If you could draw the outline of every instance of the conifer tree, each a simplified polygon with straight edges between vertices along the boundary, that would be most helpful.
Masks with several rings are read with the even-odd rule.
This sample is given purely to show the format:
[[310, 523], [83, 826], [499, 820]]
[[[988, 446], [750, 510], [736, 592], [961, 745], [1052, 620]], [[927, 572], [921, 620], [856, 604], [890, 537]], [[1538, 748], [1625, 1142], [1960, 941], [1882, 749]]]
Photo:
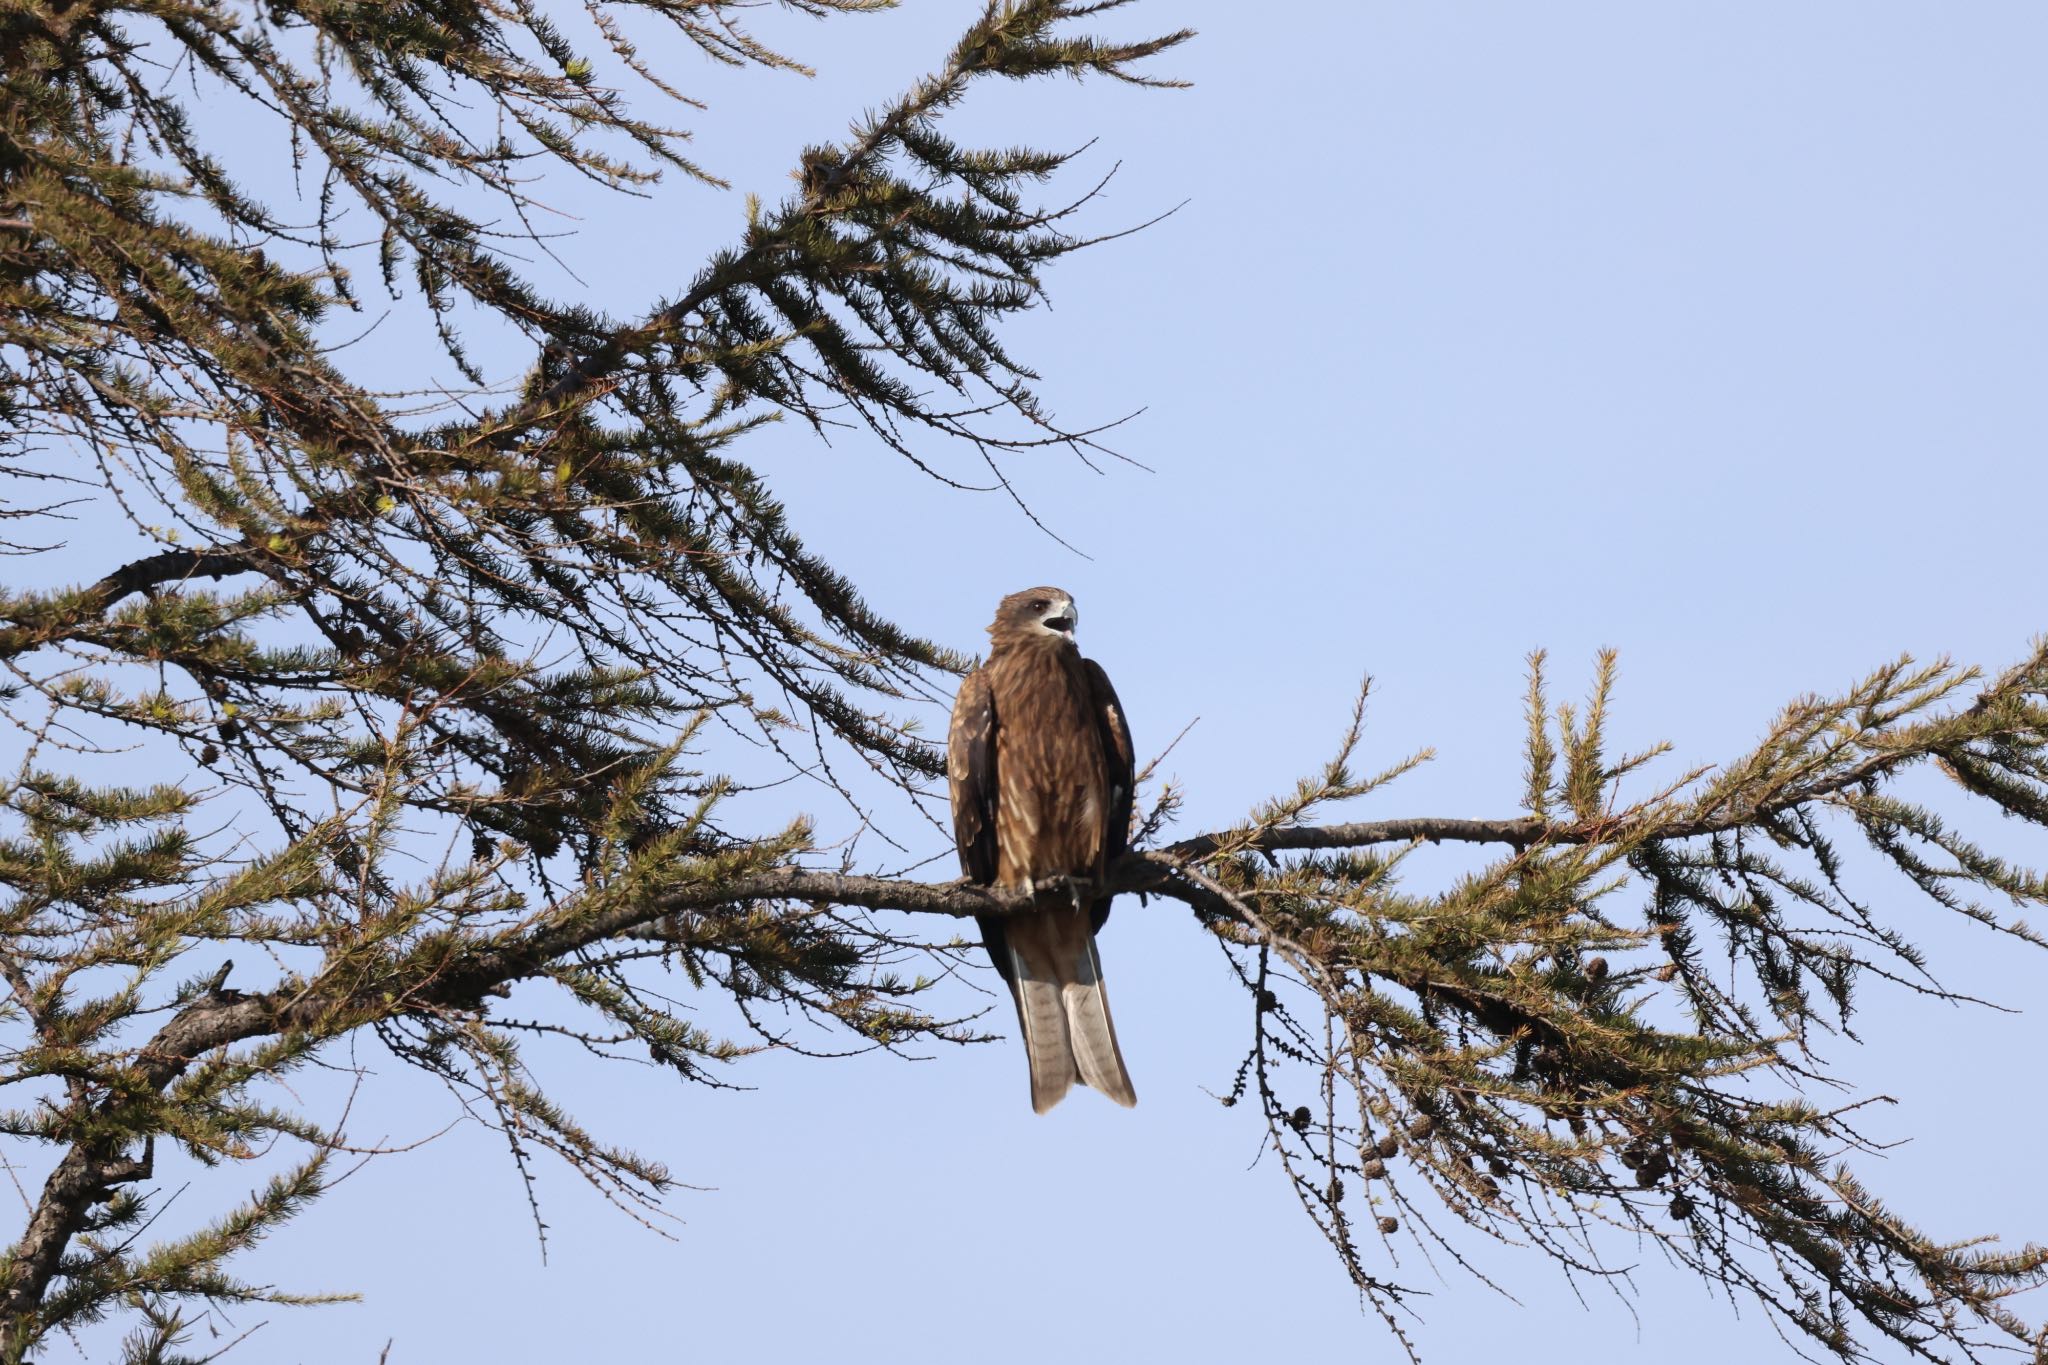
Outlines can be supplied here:
[[[837, 140], [802, 148], [784, 201], [748, 204], [728, 247], [631, 318], [548, 296], [523, 267], [543, 163], [625, 192], [664, 176], [714, 180], [638, 102], [688, 102], [632, 35], [665, 30], [732, 66], [795, 66], [747, 34], [737, 0], [593, 0], [571, 14], [458, 0], [368, 6], [324, 0], [0, 0], [0, 451], [10, 551], [64, 567], [47, 534], [84, 501], [148, 541], [147, 553], [0, 594], [4, 706], [23, 742], [0, 789], [1, 1135], [43, 1182], [0, 1267], [0, 1362], [24, 1361], [53, 1333], [119, 1316], [132, 1361], [172, 1361], [209, 1305], [297, 1299], [240, 1276], [261, 1237], [322, 1195], [340, 1138], [293, 1105], [283, 1080], [356, 1036], [464, 1091], [504, 1129], [516, 1161], [564, 1160], [630, 1208], [659, 1200], [671, 1177], [557, 1106], [499, 1005], [513, 985], [551, 989], [571, 1035], [630, 1040], [686, 1081], [706, 1081], [754, 1040], [714, 1035], [672, 1003], [693, 992], [877, 1045], [978, 1037], [914, 963], [962, 954], [959, 925], [1023, 905], [1018, 894], [855, 872], [819, 851], [804, 820], [766, 831], [728, 816], [733, 793], [849, 760], [929, 803], [943, 754], [904, 714], [969, 662], [901, 626], [808, 549], [746, 453], [764, 423], [853, 424], [911, 461], [927, 441], [963, 441], [985, 454], [1092, 442], [1050, 418], [1003, 326], [1039, 302], [1044, 270], [1084, 246], [1088, 190], [1056, 192], [1071, 153], [958, 144], [944, 116], [983, 83], [1063, 75], [1170, 86], [1153, 59], [1190, 36], [1091, 37], [1125, 0], [993, 0], [930, 73]], [[1792, 703], [1751, 752], [1667, 779], [1604, 741], [1613, 658], [1582, 705], [1553, 706], [1540, 657], [1530, 663], [1525, 809], [1504, 819], [1332, 820], [1332, 810], [1401, 776], [1355, 772], [1363, 702], [1333, 760], [1231, 829], [1169, 839], [1175, 793], [1156, 792], [1114, 885], [1183, 906], [1234, 962], [1246, 990], [1247, 1047], [1231, 1102], [1255, 1107], [1306, 1214], [1397, 1335], [1387, 1238], [1507, 1237], [1576, 1268], [1597, 1259], [1603, 1224], [1633, 1230], [1846, 1360], [1885, 1340], [1933, 1360], [2043, 1342], [2005, 1303], [2048, 1271], [2048, 1251], [1937, 1244], [1883, 1205], [1834, 1154], [1862, 1146], [1850, 1114], [1799, 1100], [1813, 1036], [1848, 1025], [1858, 976], [1915, 977], [1921, 954], [1860, 888], [1873, 853], [1922, 898], [2038, 945], [2019, 913], [2048, 897], [2042, 874], [2000, 860], [1901, 791], [1906, 773], [1937, 774], [1982, 811], [2048, 824], [2048, 648], [2001, 674], [1897, 660], [1843, 695]], [[412, 300], [473, 393], [438, 409], [353, 378], [333, 325], [381, 293]], [[243, 1204], [159, 1228], [158, 1150], [236, 1164], [283, 1143], [302, 1155]], [[246, 187], [203, 134], [202, 96], [287, 127], [311, 217]], [[1493, 855], [1449, 888], [1409, 887], [1404, 855], [1449, 840]], [[106, 757], [139, 747], [183, 765], [178, 785], [114, 782]], [[532, 366], [508, 393], [465, 335], [523, 338]], [[890, 0], [784, 0], [836, 24]], [[221, 956], [252, 948], [275, 970], [235, 980]], [[450, 849], [423, 876], [401, 855], [434, 838]]]

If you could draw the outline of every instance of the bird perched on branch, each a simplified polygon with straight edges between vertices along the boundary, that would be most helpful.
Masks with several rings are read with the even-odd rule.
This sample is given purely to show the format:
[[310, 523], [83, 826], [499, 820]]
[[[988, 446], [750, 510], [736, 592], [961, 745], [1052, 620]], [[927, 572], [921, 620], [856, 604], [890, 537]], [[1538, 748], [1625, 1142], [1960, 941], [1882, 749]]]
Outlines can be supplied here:
[[[957, 846], [964, 874], [973, 882], [1035, 894], [1048, 881], [1070, 877], [1100, 884], [1108, 864], [1128, 848], [1134, 777], [1133, 747], [1117, 697], [1101, 666], [1082, 657], [1074, 639], [1077, 611], [1069, 593], [1045, 586], [1005, 596], [989, 629], [992, 644], [988, 660], [963, 681], [948, 731], [948, 770]], [[1093, 936], [1109, 915], [1111, 895], [1069, 884], [1066, 897], [1022, 913], [979, 917], [984, 944], [1015, 1000], [1030, 1067], [1033, 1108], [1041, 1114], [1057, 1103], [1076, 1079], [1128, 1107], [1137, 1100], [1116, 1041]]]

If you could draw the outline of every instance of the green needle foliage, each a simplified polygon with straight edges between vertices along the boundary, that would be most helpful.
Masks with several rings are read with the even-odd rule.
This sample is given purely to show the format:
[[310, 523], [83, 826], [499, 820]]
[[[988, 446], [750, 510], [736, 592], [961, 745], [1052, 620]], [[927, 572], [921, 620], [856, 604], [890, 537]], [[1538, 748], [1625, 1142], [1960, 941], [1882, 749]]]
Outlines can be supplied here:
[[[635, 110], [694, 107], [677, 73], [642, 51], [651, 32], [734, 67], [802, 69], [745, 32], [739, 0], [601, 0], [544, 11], [527, 4], [0, 0], [0, 446], [5, 544], [48, 587], [0, 590], [0, 702], [21, 741], [0, 788], [0, 1138], [41, 1187], [0, 1268], [0, 1363], [27, 1360], [56, 1334], [119, 1316], [128, 1360], [176, 1361], [212, 1305], [320, 1299], [243, 1281], [230, 1266], [321, 1194], [356, 1148], [293, 1089], [363, 1048], [445, 1080], [521, 1168], [564, 1161], [635, 1218], [653, 1215], [671, 1174], [585, 1127], [553, 1098], [530, 1045], [543, 1038], [715, 1087], [752, 1050], [885, 1048], [983, 1037], [933, 1001], [964, 950], [955, 922], [1025, 906], [1018, 894], [857, 872], [777, 790], [835, 791], [868, 828], [875, 791], [927, 802], [943, 755], [916, 723], [967, 660], [898, 626], [807, 548], [747, 453], [762, 426], [858, 430], [924, 468], [935, 442], [976, 452], [1000, 484], [1008, 454], [1094, 446], [1049, 415], [1003, 324], [1041, 301], [1043, 271], [1093, 240], [1077, 226], [1093, 191], [1053, 192], [1073, 154], [955, 142], [944, 115], [989, 79], [1067, 75], [1167, 86], [1149, 60], [1189, 36], [1091, 37], [1122, 3], [992, 2], [926, 76], [844, 134], [801, 150], [788, 197], [734, 211], [730, 245], [625, 318], [549, 296], [529, 268], [548, 166], [627, 192], [670, 174], [716, 186], [679, 130]], [[1234, 829], [1162, 843], [1178, 796], [1162, 790], [1114, 884], [1186, 903], [1243, 976], [1250, 1042], [1230, 1101], [1255, 1100], [1302, 1206], [1398, 1334], [1392, 1238], [1496, 1236], [1598, 1276], [1607, 1227], [1642, 1237], [1846, 1359], [1885, 1339], [1933, 1360], [2041, 1343], [2004, 1302], [2042, 1277], [2048, 1253], [1933, 1240], [1885, 1208], [1840, 1158], [1862, 1146], [1851, 1107], [1817, 1108], [1814, 1036], [1849, 1029], [1858, 981], [1871, 975], [1940, 997], [1911, 939], [1860, 888], [1882, 878], [2017, 937], [2048, 888], [1911, 798], [1913, 772], [1945, 776], [1965, 806], [2048, 826], [2048, 653], [1998, 678], [1901, 662], [1837, 698], [1793, 705], [1753, 752], [1640, 793], [1650, 758], [1607, 753], [1608, 657], [1585, 705], [1552, 708], [1538, 659], [1531, 670], [1525, 815], [1319, 824], [1401, 774], [1353, 775], [1363, 708], [1335, 762]], [[430, 331], [463, 389], [391, 394], [352, 374], [342, 324], [374, 304]], [[286, 203], [228, 164], [207, 130], [226, 110], [276, 129], [300, 198]], [[178, 1227], [158, 1159], [254, 1173], [248, 1197]], [[1428, 840], [1506, 849], [1439, 892], [1408, 888], [1404, 859]], [[786, 9], [837, 22], [884, 0], [785, 0]], [[508, 384], [466, 336], [531, 356]], [[133, 786], [138, 761], [180, 783]]]
[[[2048, 902], [2048, 879], [1993, 857], [1896, 789], [1907, 770], [1931, 767], [2005, 815], [2048, 826], [2048, 647], [1994, 681], [1948, 664], [1893, 663], [1840, 696], [1790, 705], [1751, 752], [1628, 802], [1621, 781], [1666, 750], [1610, 759], [1602, 743], [1616, 660], [1603, 654], [1585, 708], [1549, 707], [1540, 654], [1531, 660], [1526, 817], [1313, 824], [1319, 808], [1371, 792], [1402, 770], [1359, 781], [1347, 766], [1361, 736], [1355, 723], [1334, 763], [1238, 831], [1172, 847], [1205, 863], [1193, 901], [1226, 948], [1253, 1001], [1253, 1041], [1226, 1103], [1257, 1100], [1275, 1152], [1307, 1211], [1392, 1330], [1407, 1289], [1387, 1278], [1371, 1252], [1401, 1231], [1459, 1254], [1435, 1220], [1448, 1216], [1502, 1243], [1539, 1246], [1573, 1273], [1601, 1275], [1601, 1231], [1625, 1228], [1705, 1279], [1762, 1302], [1829, 1353], [1863, 1359], [1870, 1331], [1925, 1359], [1971, 1359], [2001, 1347], [2044, 1359], [2043, 1337], [2003, 1303], [2048, 1278], [2048, 1247], [1990, 1251], [1978, 1241], [1939, 1242], [1882, 1205], [1842, 1157], [1873, 1147], [1853, 1124], [1860, 1102], [1821, 1108], [1804, 1095], [1831, 1084], [1811, 1046], [1817, 1035], [1849, 1034], [1856, 982], [1865, 975], [1951, 1001], [1911, 942], [1850, 890], [1888, 867], [1934, 902], [2036, 946], [2048, 946], [2014, 911]], [[1437, 894], [1401, 890], [1400, 863], [1421, 844], [1447, 840], [1510, 848]]]

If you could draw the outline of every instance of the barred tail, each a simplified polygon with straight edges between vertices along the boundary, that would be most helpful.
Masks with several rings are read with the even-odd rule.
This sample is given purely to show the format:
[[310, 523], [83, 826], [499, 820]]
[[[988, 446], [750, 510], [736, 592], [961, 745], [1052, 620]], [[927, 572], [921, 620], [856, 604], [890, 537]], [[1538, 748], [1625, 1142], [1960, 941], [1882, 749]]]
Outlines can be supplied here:
[[1124, 1107], [1135, 1106], [1136, 1095], [1120, 1052], [1104, 985], [1101, 979], [1099, 959], [1091, 935], [1087, 941], [1076, 979], [1061, 987], [1073, 1063], [1082, 1081]]
[[1061, 996], [1061, 987], [1056, 981], [1033, 975], [1022, 953], [1011, 947], [1013, 989], [1030, 1073], [1031, 1095], [1034, 1112], [1044, 1114], [1065, 1096], [1073, 1082], [1080, 1078], [1069, 1042], [1066, 1015]]
[[1005, 926], [1010, 978], [1029, 1064], [1034, 1112], [1047, 1112], [1077, 1080], [1096, 1089], [1123, 1107], [1134, 1105], [1137, 1098], [1119, 1049], [1091, 930], [1084, 917], [1066, 910], [1039, 915], [1015, 916]]

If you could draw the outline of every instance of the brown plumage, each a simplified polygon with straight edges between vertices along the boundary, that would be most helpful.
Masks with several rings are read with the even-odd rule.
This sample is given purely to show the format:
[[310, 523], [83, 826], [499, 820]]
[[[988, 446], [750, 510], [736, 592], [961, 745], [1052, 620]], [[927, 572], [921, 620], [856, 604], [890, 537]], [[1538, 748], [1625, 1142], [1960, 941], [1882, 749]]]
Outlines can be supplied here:
[[[1082, 657], [1073, 639], [1076, 616], [1071, 596], [1055, 588], [1034, 588], [1005, 597], [990, 628], [991, 655], [961, 684], [949, 731], [949, 781], [958, 850], [966, 877], [984, 884], [1028, 890], [1059, 876], [1100, 879], [1109, 862], [1128, 848], [1134, 767], [1131, 740], [1114, 691], [1100, 666]], [[1109, 914], [1111, 896], [1100, 895], [1027, 913], [980, 919], [985, 947], [1013, 994], [1030, 1066], [1033, 1108], [1042, 1114], [1078, 1080], [1128, 1107], [1136, 1098], [1118, 1048], [1093, 938]]]

